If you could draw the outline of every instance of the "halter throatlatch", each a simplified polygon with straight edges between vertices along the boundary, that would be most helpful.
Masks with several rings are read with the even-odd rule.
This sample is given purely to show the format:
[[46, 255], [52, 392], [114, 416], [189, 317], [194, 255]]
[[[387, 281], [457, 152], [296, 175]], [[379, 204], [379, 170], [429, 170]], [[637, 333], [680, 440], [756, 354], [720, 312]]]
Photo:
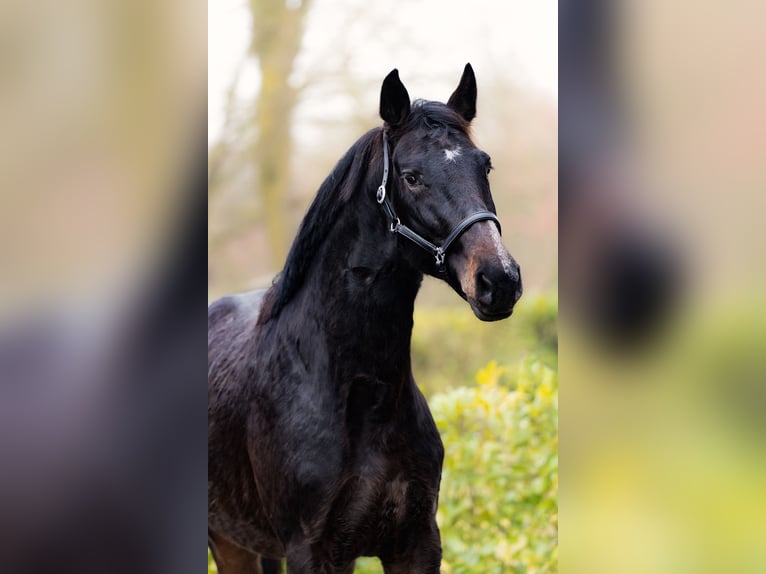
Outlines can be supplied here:
[[456, 240], [470, 227], [477, 222], [486, 220], [493, 221], [500, 232], [501, 228], [500, 223], [495, 214], [489, 211], [479, 211], [467, 217], [457, 224], [440, 246], [435, 245], [401, 222], [388, 199], [386, 191], [389, 169], [389, 153], [387, 136], [384, 128], [383, 133], [383, 152], [384, 158], [382, 183], [377, 189], [376, 198], [378, 203], [382, 206], [390, 223], [389, 229], [393, 233], [401, 235], [432, 254], [435, 258], [436, 265], [439, 272], [445, 272], [445, 261], [446, 253], [452, 243]]

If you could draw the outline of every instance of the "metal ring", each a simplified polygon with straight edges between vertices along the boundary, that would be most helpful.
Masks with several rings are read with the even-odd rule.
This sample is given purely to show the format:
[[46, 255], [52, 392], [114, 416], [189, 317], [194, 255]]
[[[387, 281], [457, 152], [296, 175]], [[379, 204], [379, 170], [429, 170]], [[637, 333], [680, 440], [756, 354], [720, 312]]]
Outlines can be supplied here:
[[378, 203], [382, 204], [385, 199], [386, 194], [385, 189], [386, 188], [382, 185], [381, 184], [377, 190], [376, 198]]
[[400, 221], [398, 217], [397, 216], [395, 220], [391, 222], [390, 226], [390, 230], [393, 234], [394, 233], [396, 232], [398, 227], [401, 225]]

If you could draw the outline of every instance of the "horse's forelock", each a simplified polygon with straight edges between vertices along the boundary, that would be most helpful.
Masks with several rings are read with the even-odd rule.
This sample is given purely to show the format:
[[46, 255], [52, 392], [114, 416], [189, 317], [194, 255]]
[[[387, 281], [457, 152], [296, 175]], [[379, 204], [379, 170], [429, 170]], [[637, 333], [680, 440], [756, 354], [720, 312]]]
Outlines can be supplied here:
[[410, 130], [421, 129], [427, 129], [431, 130], [435, 129], [444, 128], [448, 130], [453, 130], [464, 134], [470, 136], [470, 123], [466, 121], [463, 117], [447, 105], [440, 102], [419, 99], [414, 101], [412, 106], [406, 129]]

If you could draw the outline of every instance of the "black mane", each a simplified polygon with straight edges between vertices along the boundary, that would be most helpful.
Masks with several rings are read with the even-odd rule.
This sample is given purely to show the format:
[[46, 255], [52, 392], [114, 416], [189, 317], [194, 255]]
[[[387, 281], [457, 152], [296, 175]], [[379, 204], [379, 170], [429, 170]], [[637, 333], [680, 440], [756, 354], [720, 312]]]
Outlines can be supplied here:
[[258, 323], [262, 324], [277, 316], [302, 285], [317, 250], [329, 233], [337, 220], [340, 212], [359, 188], [375, 187], [379, 183], [363, 181], [365, 176], [371, 173], [382, 173], [382, 166], [378, 169], [371, 169], [371, 163], [379, 158], [382, 164], [380, 126], [367, 132], [345, 153], [321, 185], [302, 222], [288, 255], [283, 269], [278, 275], [268, 293]]

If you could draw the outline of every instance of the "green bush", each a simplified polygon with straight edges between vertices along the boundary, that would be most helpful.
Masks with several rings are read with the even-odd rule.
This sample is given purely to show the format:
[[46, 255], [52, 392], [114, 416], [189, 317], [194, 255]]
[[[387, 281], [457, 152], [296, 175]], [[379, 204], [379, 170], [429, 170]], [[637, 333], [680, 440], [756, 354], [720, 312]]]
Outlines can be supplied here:
[[446, 451], [438, 515], [444, 547], [443, 572], [456, 574], [505, 572], [524, 573], [555, 572], [557, 568], [558, 406], [558, 386], [556, 373], [538, 363], [527, 362], [516, 368], [502, 367], [493, 362], [477, 374], [477, 387], [458, 389], [432, 398], [431, 407], [444, 442]]

